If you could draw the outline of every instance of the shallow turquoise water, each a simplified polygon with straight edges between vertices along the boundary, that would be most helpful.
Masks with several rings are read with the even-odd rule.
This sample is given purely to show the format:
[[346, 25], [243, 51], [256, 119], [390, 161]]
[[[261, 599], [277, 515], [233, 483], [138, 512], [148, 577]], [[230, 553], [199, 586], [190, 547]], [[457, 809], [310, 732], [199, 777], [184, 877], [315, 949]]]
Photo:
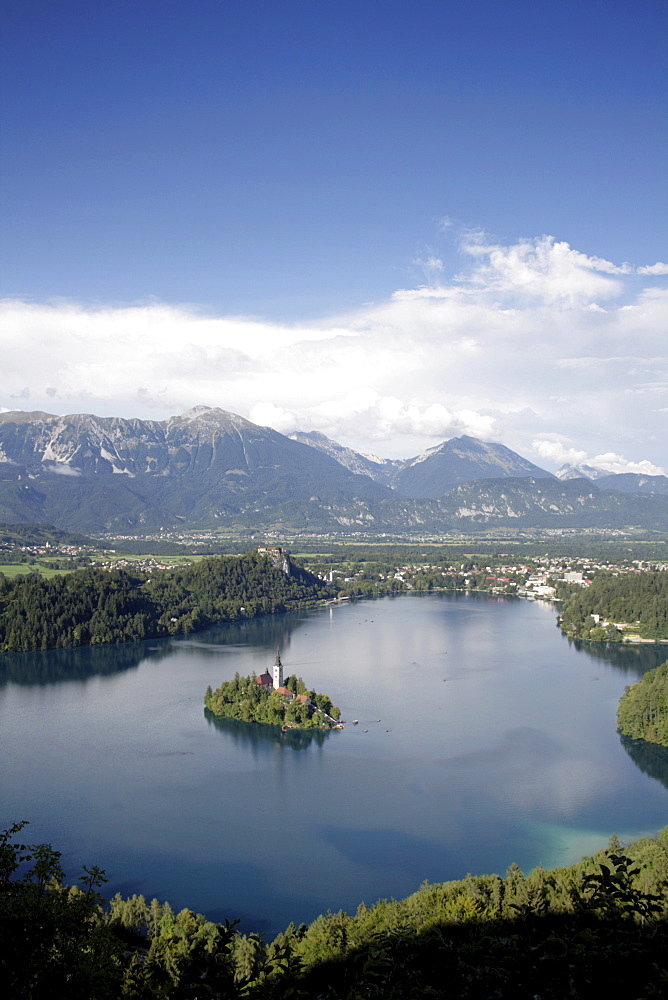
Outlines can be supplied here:
[[[65, 869], [74, 880], [82, 863], [102, 865], [110, 877], [109, 891], [139, 892], [204, 912], [217, 919], [242, 917], [242, 926], [274, 934], [292, 920], [305, 923], [325, 909], [354, 909], [361, 900], [406, 895], [423, 882], [460, 878], [468, 872], [503, 871], [514, 860], [524, 869], [569, 863], [604, 845], [613, 831], [624, 839], [655, 831], [668, 823], [668, 796], [660, 763], [651, 778], [627, 754], [615, 730], [615, 709], [625, 685], [668, 657], [668, 647], [578, 649], [557, 631], [553, 607], [539, 603], [441, 594], [404, 596], [319, 609], [213, 629], [191, 638], [95, 649], [4, 656], [0, 694], [2, 825], [26, 817], [32, 841], [47, 839], [64, 852]], [[311, 739], [205, 717], [202, 700], [206, 685], [270, 666], [279, 646], [286, 674], [295, 672], [342, 707], [346, 730]]]

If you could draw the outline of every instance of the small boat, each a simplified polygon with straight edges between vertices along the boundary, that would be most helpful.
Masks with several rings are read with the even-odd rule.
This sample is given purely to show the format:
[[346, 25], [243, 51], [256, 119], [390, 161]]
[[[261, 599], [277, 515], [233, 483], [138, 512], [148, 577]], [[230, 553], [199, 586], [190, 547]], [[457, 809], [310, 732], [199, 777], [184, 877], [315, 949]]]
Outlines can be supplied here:
[[360, 720], [353, 720], [353, 725], [357, 725], [359, 721]]

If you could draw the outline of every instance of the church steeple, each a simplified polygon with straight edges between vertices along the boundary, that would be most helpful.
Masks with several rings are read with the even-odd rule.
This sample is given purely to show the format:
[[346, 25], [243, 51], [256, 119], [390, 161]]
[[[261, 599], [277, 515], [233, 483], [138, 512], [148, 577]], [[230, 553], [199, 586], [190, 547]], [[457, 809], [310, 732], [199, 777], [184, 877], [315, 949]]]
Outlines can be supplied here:
[[283, 686], [283, 668], [280, 656], [280, 650], [277, 648], [276, 660], [273, 669], [273, 687], [276, 689]]

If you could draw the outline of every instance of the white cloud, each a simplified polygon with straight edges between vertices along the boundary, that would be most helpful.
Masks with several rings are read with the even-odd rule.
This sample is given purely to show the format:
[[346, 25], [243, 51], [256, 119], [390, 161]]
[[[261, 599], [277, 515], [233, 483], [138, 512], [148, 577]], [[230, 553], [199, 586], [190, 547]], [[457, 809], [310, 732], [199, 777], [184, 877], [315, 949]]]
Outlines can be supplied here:
[[621, 291], [621, 284], [607, 275], [628, 275], [632, 269], [628, 264], [616, 265], [602, 258], [588, 256], [573, 249], [565, 242], [556, 242], [552, 237], [544, 236], [539, 239], [522, 241], [510, 246], [487, 243], [484, 233], [476, 232], [467, 235], [462, 244], [463, 251], [479, 263], [468, 279], [474, 285], [502, 296], [512, 295], [540, 301], [546, 304], [564, 303], [573, 306], [590, 306], [595, 300], [615, 298]]
[[616, 474], [625, 473], [634, 473], [653, 476], [666, 475], [664, 469], [647, 460], [635, 461], [631, 461], [618, 454], [611, 452], [607, 452], [593, 457], [588, 464], [589, 464]]
[[641, 266], [637, 268], [637, 273], [644, 275], [668, 275], [668, 264], [662, 262], [658, 262], [653, 265]]
[[631, 455], [635, 464], [667, 467], [668, 457], [662, 410], [668, 376], [666, 349], [668, 291], [655, 286], [638, 289], [637, 269], [586, 255], [548, 237], [502, 246], [479, 233], [466, 235], [463, 253], [469, 268], [459, 278], [446, 281], [440, 259], [430, 254], [431, 284], [399, 290], [387, 300], [321, 322], [284, 324], [252, 316], [212, 316], [194, 307], [151, 302], [122, 307], [91, 308], [75, 303], [0, 302], [0, 347], [3, 373], [0, 406], [162, 418], [200, 403], [226, 408], [279, 430], [316, 429], [357, 448], [390, 457], [409, 457], [444, 439], [464, 433], [499, 441], [525, 454], [536, 439], [545, 442], [536, 453], [546, 464], [567, 461], [546, 436], [557, 431], [565, 453]]
[[445, 270], [444, 265], [442, 260], [433, 254], [430, 254], [425, 257], [416, 259], [414, 263], [422, 269], [426, 281], [428, 285], [434, 285], [438, 283], [442, 280]]
[[357, 426], [361, 423], [371, 428], [370, 440], [383, 441], [398, 435], [414, 438], [436, 438], [440, 440], [464, 434], [488, 438], [498, 430], [494, 417], [469, 409], [451, 410], [439, 403], [423, 406], [414, 402], [405, 402], [394, 396], [380, 396], [371, 389], [365, 389], [360, 394], [347, 396], [343, 399], [313, 406], [307, 415], [309, 425], [334, 437], [342, 431], [352, 436]]
[[44, 468], [48, 469], [50, 473], [63, 476], [74, 477], [78, 477], [82, 475], [81, 471], [64, 464], [58, 463], [44, 463]]
[[565, 444], [556, 434], [550, 438], [536, 439], [532, 444], [532, 449], [539, 458], [552, 464], [560, 466], [566, 464], [573, 465], [590, 464], [587, 452]]
[[284, 434], [288, 434], [300, 428], [299, 418], [295, 412], [266, 400], [262, 400], [254, 404], [249, 413], [249, 419], [258, 425], [270, 427]]
[[630, 473], [655, 476], [667, 474], [663, 468], [647, 460], [633, 461], [613, 452], [609, 452], [592, 455], [585, 451], [575, 448], [557, 434], [552, 434], [533, 441], [532, 449], [538, 457], [554, 465], [587, 465], [613, 474]]

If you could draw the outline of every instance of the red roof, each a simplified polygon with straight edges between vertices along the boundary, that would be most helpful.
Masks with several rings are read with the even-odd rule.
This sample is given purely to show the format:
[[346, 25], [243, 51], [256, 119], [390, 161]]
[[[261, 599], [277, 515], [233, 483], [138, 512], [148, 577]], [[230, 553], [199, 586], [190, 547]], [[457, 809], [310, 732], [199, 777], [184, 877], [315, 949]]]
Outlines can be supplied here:
[[273, 677], [267, 672], [265, 672], [256, 678], [256, 684], [269, 685], [273, 687]]

